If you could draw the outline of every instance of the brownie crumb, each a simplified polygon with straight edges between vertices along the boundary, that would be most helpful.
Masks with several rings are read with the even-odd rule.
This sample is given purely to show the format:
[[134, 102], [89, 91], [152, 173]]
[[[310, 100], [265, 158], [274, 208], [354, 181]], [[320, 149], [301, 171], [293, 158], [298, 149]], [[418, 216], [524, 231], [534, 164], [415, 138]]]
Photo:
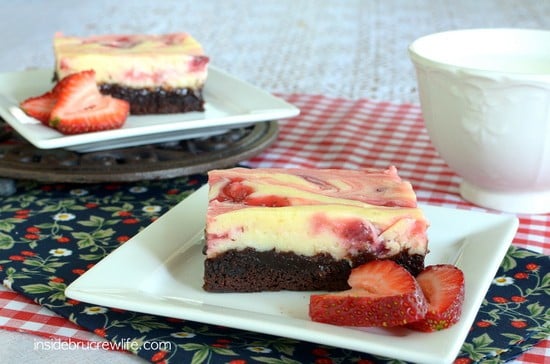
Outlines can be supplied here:
[[[277, 252], [273, 250], [261, 252], [250, 248], [242, 250], [230, 250], [214, 258], [205, 259], [204, 268], [205, 268], [203, 289], [212, 292], [250, 292], [287, 290], [294, 291], [342, 291], [350, 288], [347, 282], [352, 268], [376, 259], [372, 254], [365, 254], [355, 257], [351, 262], [345, 259], [337, 260], [328, 254], [320, 254], [310, 257], [287, 252]], [[402, 265], [415, 276], [424, 268], [424, 256], [403, 253], [391, 258]]]
[[99, 87], [101, 93], [125, 100], [130, 103], [130, 114], [136, 115], [151, 114], [157, 114], [180, 113], [195, 111], [204, 112], [204, 101], [202, 88], [194, 90], [187, 88], [175, 88], [168, 90], [160, 88], [151, 89], [149, 88], [130, 88], [112, 84], [101, 84]]

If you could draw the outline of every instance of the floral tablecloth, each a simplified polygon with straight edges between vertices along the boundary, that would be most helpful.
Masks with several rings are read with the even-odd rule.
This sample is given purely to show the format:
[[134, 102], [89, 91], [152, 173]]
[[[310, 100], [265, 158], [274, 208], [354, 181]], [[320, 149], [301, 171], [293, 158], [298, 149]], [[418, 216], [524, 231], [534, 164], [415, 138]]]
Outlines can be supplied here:
[[[16, 181], [16, 194], [3, 198], [0, 203], [0, 278], [11, 291], [0, 291], [0, 327], [25, 331], [49, 337], [100, 343], [100, 338], [107, 339], [109, 349], [130, 351], [151, 362], [307, 363], [388, 363], [397, 361], [348, 350], [224, 327], [97, 306], [65, 297], [64, 290], [72, 281], [206, 182], [206, 175], [201, 174], [181, 178], [127, 184], [111, 183], [89, 185], [45, 184], [29, 181]], [[424, 130], [418, 106], [380, 102], [363, 99], [354, 101], [310, 95], [283, 95], [302, 110], [300, 117], [280, 122], [281, 136], [269, 150], [242, 164], [252, 167], [318, 167], [349, 168], [397, 166], [402, 176], [413, 183], [420, 202], [455, 208], [486, 211], [462, 201], [457, 192], [459, 179], [435, 153]], [[550, 215], [520, 215], [520, 228], [494, 280], [456, 362], [503, 362], [518, 357], [523, 362], [548, 360], [550, 258]], [[37, 307], [37, 312], [30, 314], [25, 305]], [[51, 310], [59, 316], [40, 311], [41, 307]]]

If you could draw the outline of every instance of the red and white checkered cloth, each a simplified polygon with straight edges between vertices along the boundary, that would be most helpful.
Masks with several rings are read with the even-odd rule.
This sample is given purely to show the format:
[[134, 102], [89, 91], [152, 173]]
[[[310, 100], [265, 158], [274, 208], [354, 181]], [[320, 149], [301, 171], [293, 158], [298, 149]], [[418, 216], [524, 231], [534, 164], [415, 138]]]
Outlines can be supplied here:
[[19, 331], [33, 334], [50, 339], [68, 340], [69, 339], [74, 342], [79, 341], [85, 342], [90, 341], [104, 341], [103, 339], [92, 333], [82, 329], [68, 320], [41, 306], [21, 295], [0, 286], [0, 328], [15, 331]]
[[[394, 164], [403, 178], [411, 181], [417, 193], [418, 200], [423, 203], [462, 209], [486, 211], [463, 200], [458, 193], [459, 179], [439, 157], [431, 145], [423, 123], [419, 106], [367, 100], [351, 100], [311, 95], [283, 95], [283, 97], [301, 109], [301, 116], [280, 122], [280, 137], [268, 150], [246, 162], [251, 167], [355, 168], [374, 167], [383, 168]], [[64, 319], [12, 292], [0, 290], [0, 328], [24, 331], [48, 337], [87, 340], [102, 340], [94, 335], [80, 329]], [[550, 251], [550, 214], [540, 215], [520, 215], [520, 226], [513, 243], [518, 246], [548, 255]], [[550, 340], [545, 340], [517, 359], [516, 363], [537, 363], [550, 362]]]

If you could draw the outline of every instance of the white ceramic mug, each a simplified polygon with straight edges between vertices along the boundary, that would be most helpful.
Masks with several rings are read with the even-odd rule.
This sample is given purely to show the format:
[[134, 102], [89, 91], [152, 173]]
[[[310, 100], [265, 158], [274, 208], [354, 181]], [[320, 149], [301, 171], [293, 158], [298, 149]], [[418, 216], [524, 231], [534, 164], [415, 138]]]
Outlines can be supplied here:
[[503, 211], [519, 213], [550, 213], [550, 31], [521, 29], [466, 29], [433, 34], [418, 39], [409, 46], [409, 54], [416, 69], [421, 105], [427, 131], [436, 150], [447, 163], [462, 179], [460, 190], [462, 197], [474, 204]]

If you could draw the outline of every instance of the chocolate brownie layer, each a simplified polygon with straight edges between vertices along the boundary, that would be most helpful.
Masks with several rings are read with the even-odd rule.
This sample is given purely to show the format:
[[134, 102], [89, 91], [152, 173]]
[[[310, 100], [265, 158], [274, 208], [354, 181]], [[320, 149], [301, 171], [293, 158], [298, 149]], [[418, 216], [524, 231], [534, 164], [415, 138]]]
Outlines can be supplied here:
[[[228, 251], [215, 258], [205, 260], [204, 290], [214, 292], [251, 292], [289, 290], [296, 291], [339, 291], [349, 289], [347, 282], [352, 266], [345, 260], [336, 260], [328, 254], [319, 254], [312, 257], [301, 256], [293, 253], [279, 253], [274, 250], [262, 252], [249, 248], [239, 251]], [[403, 265], [414, 275], [418, 274], [424, 267], [424, 256], [401, 253], [391, 259]], [[376, 258], [368, 253], [354, 259], [353, 266], [356, 266]]]
[[188, 88], [182, 88], [167, 90], [161, 88], [153, 89], [146, 89], [148, 88], [139, 89], [123, 87], [119, 85], [103, 84], [99, 86], [101, 92], [126, 101], [130, 102], [130, 113], [135, 115], [144, 114], [154, 114], [181, 113], [195, 111], [204, 111], [204, 101], [202, 93], [202, 89], [193, 90]]

